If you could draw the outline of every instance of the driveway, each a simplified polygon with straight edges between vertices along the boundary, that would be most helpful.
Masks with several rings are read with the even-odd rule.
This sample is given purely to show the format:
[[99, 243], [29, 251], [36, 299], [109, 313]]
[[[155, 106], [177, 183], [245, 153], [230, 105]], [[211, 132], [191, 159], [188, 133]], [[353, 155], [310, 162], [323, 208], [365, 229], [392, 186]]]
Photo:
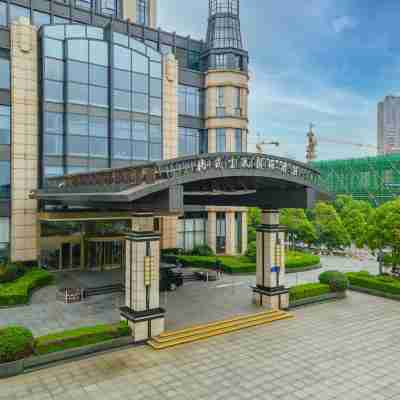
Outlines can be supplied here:
[[398, 302], [351, 292], [346, 300], [305, 307], [294, 311], [295, 318], [216, 337], [206, 340], [158, 352], [144, 346], [120, 350], [57, 366], [6, 380], [0, 381], [0, 400], [110, 400], [151, 400], [155, 399], [194, 400], [237, 400], [241, 399], [288, 400], [387, 400], [400, 398], [400, 383], [397, 372], [400, 367], [400, 323]]

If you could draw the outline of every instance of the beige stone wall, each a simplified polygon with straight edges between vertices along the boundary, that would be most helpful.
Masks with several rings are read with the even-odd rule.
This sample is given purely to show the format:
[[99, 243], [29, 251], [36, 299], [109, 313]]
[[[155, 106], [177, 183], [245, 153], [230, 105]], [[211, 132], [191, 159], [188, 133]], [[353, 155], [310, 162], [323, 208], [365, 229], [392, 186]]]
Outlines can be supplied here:
[[149, 13], [150, 11], [149, 20], [149, 26], [152, 28], [156, 29], [157, 27], [157, 19], [158, 15], [157, 4], [157, 0], [149, 0]]
[[12, 80], [11, 89], [12, 106], [11, 121], [12, 130], [11, 149], [11, 198], [12, 202], [11, 217], [11, 260], [16, 261], [23, 261], [36, 260], [38, 256], [38, 238], [37, 201], [30, 198], [29, 193], [38, 188], [38, 98], [38, 45], [36, 27], [30, 26], [28, 20], [22, 18], [11, 25], [11, 76]]
[[178, 217], [174, 216], [169, 217], [162, 217], [162, 226], [161, 247], [162, 249], [175, 248], [177, 247], [177, 235], [178, 221]]

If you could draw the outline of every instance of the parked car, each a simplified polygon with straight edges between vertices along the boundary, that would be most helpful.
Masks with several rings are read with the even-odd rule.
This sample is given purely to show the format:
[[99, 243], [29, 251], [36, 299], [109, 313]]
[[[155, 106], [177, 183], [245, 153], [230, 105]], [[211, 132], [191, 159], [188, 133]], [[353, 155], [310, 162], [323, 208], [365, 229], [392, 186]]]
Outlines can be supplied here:
[[174, 291], [179, 287], [183, 285], [183, 275], [180, 269], [176, 267], [176, 265], [161, 263], [160, 266], [160, 291]]

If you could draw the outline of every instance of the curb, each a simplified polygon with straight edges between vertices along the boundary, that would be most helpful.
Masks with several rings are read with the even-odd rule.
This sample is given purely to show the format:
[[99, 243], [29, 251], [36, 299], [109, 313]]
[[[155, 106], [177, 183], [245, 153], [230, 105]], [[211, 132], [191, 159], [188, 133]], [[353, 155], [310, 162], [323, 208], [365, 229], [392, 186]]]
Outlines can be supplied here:
[[338, 293], [328, 293], [323, 295], [311, 297], [299, 300], [292, 302], [290, 302], [289, 306], [289, 310], [290, 309], [307, 305], [319, 303], [327, 301], [338, 300], [343, 299], [346, 297], [346, 293], [342, 293], [336, 292]]
[[376, 290], [357, 286], [349, 285], [349, 289], [353, 291], [371, 295], [374, 296], [391, 299], [392, 300], [400, 301], [400, 295], [391, 294]]

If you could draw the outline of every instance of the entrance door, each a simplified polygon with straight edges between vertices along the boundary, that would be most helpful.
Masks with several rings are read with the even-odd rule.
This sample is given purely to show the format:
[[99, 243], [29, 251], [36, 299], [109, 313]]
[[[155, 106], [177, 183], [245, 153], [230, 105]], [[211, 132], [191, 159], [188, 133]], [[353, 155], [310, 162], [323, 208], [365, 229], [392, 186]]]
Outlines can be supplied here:
[[110, 240], [104, 241], [95, 239], [97, 240], [90, 240], [88, 243], [88, 267], [91, 269], [102, 270], [106, 270], [120, 268], [123, 266], [124, 260], [124, 250], [125, 248], [123, 240]]
[[226, 250], [226, 218], [225, 213], [219, 212], [216, 215], [216, 225], [217, 223], [216, 232], [216, 250], [217, 254], [224, 254]]

